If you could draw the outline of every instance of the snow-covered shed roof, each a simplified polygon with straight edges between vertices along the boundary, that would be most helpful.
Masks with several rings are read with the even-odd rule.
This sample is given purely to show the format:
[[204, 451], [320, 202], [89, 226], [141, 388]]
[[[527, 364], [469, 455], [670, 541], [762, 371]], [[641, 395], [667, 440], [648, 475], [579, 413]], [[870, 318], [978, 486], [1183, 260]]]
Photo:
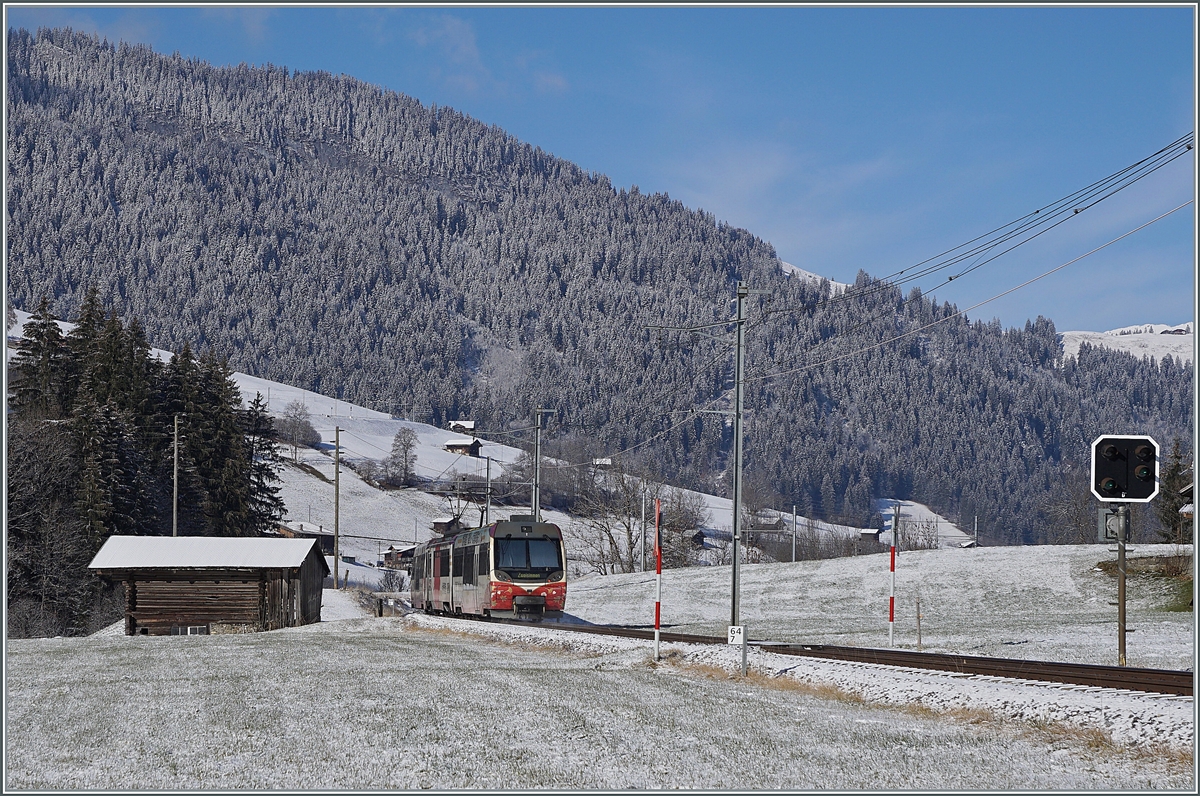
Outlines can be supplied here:
[[104, 544], [89, 565], [89, 569], [198, 568], [284, 568], [301, 566], [317, 542], [313, 539], [283, 539], [261, 538], [121, 536], [112, 536]]

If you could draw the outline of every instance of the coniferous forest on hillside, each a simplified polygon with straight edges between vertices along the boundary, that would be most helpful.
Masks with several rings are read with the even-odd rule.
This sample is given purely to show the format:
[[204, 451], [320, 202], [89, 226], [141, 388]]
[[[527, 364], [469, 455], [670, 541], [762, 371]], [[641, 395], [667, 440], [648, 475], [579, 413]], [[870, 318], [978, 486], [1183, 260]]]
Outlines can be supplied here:
[[110, 535], [258, 536], [273, 528], [285, 510], [277, 487], [279, 463], [274, 424], [260, 395], [247, 408], [226, 364], [208, 351], [197, 358], [186, 343], [166, 364], [154, 357], [136, 318], [127, 325], [100, 305], [96, 288], [86, 294], [74, 329], [64, 336], [43, 301], [28, 324], [9, 366], [6, 531], [8, 629], [10, 636], [81, 634], [112, 622], [120, 613], [119, 590], [88, 572], [87, 566]]
[[[688, 327], [728, 320], [739, 280], [756, 290], [749, 305], [746, 486], [750, 502], [858, 524], [874, 523], [874, 497], [912, 498], [968, 525], [978, 515], [981, 539], [991, 544], [1062, 541], [1066, 497], [1086, 493], [1090, 443], [1101, 433], [1145, 433], [1190, 445], [1193, 370], [1187, 362], [1155, 361], [1088, 346], [1064, 361], [1053, 322], [1041, 317], [1015, 329], [958, 316], [951, 304], [861, 274], [848, 291], [785, 274], [769, 243], [662, 195], [625, 189], [472, 118], [346, 77], [274, 67], [219, 67], [63, 30], [15, 31], [7, 39], [8, 291], [15, 306], [32, 311], [44, 299], [59, 318], [76, 319], [89, 291], [158, 348], [208, 350], [235, 369], [431, 423], [470, 417], [485, 434], [528, 428], [538, 406], [558, 410], [547, 429], [546, 453], [575, 461], [621, 453], [626, 469], [690, 488], [729, 494], [732, 436], [727, 416], [693, 411], [731, 408], [731, 342], [652, 326]], [[899, 342], [872, 346], [918, 328]]]

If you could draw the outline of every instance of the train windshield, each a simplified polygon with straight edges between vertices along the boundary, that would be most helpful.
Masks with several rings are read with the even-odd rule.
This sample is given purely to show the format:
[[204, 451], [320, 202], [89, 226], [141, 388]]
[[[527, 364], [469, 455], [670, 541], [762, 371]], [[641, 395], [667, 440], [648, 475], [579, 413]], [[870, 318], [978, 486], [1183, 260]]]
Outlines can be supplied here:
[[557, 540], [547, 539], [496, 539], [496, 566], [509, 572], [510, 576], [520, 576], [525, 573], [536, 577], [554, 570], [562, 569], [561, 546]]

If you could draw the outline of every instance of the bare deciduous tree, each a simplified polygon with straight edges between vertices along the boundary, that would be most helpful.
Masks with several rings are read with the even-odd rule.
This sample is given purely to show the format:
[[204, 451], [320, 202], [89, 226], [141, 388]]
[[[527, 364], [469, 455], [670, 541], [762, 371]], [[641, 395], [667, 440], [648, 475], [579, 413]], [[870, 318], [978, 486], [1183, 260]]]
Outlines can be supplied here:
[[281, 441], [293, 447], [293, 461], [298, 460], [298, 447], [303, 446], [309, 447], [316, 446], [320, 441], [320, 436], [311, 423], [310, 415], [306, 405], [303, 401], [295, 400], [285, 406], [283, 417], [276, 425], [278, 437]]
[[410, 484], [414, 476], [417, 457], [415, 451], [417, 443], [417, 438], [415, 433], [410, 427], [401, 427], [394, 436], [390, 455], [383, 462], [386, 482], [393, 485], [405, 485]]

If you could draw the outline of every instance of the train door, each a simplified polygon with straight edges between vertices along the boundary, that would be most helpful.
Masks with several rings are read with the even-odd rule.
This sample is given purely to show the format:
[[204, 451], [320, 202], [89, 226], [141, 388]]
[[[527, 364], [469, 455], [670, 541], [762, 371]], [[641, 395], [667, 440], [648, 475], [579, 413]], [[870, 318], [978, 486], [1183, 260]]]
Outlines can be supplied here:
[[425, 586], [421, 590], [421, 597], [425, 599], [425, 611], [431, 611], [437, 606], [432, 602], [436, 598], [438, 582], [437, 575], [437, 570], [433, 568], [434, 562], [436, 562], [438, 551], [431, 548], [425, 551]]
[[479, 596], [480, 594], [476, 570], [477, 556], [477, 544], [464, 545], [462, 556], [462, 610], [464, 614], [479, 615], [481, 611]]
[[477, 561], [476, 565], [478, 590], [480, 607], [480, 613], [487, 615], [490, 613], [491, 601], [491, 570], [490, 561], [491, 537], [487, 535], [477, 550]]
[[437, 594], [435, 600], [435, 608], [448, 613], [452, 612], [452, 586], [451, 551], [448, 546], [438, 549], [437, 554], [437, 564], [439, 575], [437, 586]]

